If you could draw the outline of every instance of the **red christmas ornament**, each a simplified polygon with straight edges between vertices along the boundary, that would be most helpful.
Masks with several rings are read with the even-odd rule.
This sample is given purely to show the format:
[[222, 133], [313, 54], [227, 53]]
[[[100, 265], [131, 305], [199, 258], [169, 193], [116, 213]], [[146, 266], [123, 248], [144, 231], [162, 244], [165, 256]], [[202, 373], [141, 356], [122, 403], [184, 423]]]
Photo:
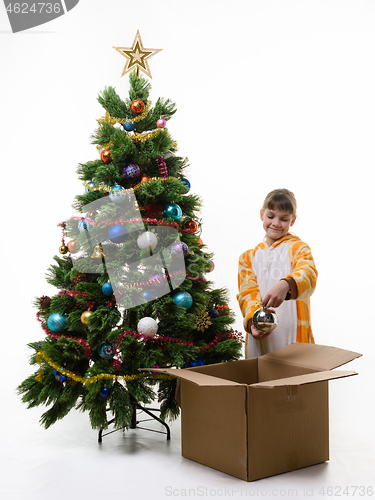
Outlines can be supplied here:
[[112, 162], [111, 154], [110, 150], [106, 149], [102, 151], [100, 155], [101, 160], [106, 164], [108, 164]]
[[67, 246], [70, 253], [75, 253], [79, 250], [77, 242], [74, 240], [72, 240], [67, 243]]
[[191, 231], [194, 233], [198, 231], [198, 223], [193, 220], [189, 220], [185, 222], [183, 228]]
[[145, 108], [145, 105], [143, 101], [139, 99], [134, 99], [136, 100], [133, 100], [130, 106], [131, 111], [136, 114], [139, 114], [143, 112]]

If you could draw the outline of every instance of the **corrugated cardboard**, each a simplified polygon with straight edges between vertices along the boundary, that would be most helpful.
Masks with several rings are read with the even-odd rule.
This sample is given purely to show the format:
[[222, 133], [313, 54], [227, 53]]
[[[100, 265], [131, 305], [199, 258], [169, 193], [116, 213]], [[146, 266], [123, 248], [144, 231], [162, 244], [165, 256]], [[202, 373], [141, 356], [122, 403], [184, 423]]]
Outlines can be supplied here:
[[182, 456], [247, 481], [251, 481], [323, 462], [329, 459], [328, 380], [356, 375], [355, 371], [330, 371], [362, 355], [361, 354], [323, 345], [296, 343], [269, 354], [256, 358], [186, 369], [154, 369], [178, 377], [180, 381], [180, 394], [182, 437]]

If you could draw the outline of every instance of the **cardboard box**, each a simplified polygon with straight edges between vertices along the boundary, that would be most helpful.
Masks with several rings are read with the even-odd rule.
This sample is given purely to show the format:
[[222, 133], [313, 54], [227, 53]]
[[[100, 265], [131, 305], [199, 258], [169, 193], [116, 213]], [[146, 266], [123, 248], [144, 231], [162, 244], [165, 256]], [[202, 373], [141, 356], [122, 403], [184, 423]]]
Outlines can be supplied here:
[[258, 358], [185, 369], [163, 369], [157, 370], [176, 376], [180, 379], [180, 395], [182, 438], [182, 456], [247, 481], [251, 481], [327, 461], [329, 457], [329, 430], [328, 381], [357, 374], [353, 371], [330, 371], [362, 355], [361, 354], [323, 345], [296, 343]]

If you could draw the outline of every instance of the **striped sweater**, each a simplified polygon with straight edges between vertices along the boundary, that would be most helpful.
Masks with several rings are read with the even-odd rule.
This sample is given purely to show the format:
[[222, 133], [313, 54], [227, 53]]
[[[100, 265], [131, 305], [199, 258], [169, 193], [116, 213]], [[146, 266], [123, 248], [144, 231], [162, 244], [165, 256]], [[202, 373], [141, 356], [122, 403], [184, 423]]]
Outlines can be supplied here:
[[279, 324], [269, 337], [264, 340], [256, 340], [250, 335], [246, 335], [246, 357], [253, 357], [277, 349], [294, 342], [315, 343], [311, 328], [310, 309], [310, 297], [314, 291], [317, 279], [317, 271], [309, 246], [296, 236], [288, 234], [269, 247], [265, 241], [259, 244], [253, 249], [245, 251], [239, 258], [238, 281], [239, 292], [237, 298], [244, 320], [244, 329], [248, 332], [247, 326], [263, 297], [271, 287], [281, 279], [286, 279], [290, 285], [291, 293], [290, 298], [295, 300], [285, 300], [276, 311], [279, 317]]

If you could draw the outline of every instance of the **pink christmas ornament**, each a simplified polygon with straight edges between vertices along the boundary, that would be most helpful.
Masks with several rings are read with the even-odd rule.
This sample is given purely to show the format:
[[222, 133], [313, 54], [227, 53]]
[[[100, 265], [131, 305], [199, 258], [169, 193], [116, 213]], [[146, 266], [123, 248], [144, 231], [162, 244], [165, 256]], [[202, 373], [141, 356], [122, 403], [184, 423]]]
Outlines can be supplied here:
[[162, 129], [166, 127], [167, 123], [165, 119], [161, 118], [157, 121], [157, 127]]

